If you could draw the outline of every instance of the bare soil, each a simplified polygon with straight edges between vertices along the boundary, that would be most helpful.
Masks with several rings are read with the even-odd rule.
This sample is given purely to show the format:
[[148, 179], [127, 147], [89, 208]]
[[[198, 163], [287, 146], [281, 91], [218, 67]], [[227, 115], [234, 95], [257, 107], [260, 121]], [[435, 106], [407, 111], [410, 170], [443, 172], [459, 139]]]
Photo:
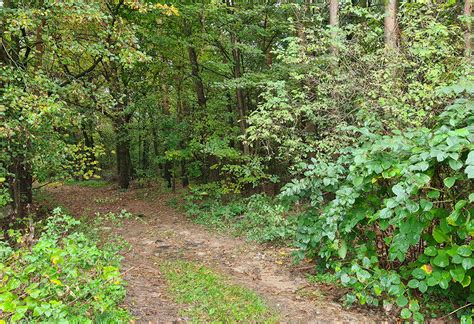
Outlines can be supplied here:
[[223, 274], [235, 283], [253, 290], [263, 298], [280, 316], [281, 322], [301, 323], [356, 322], [370, 323], [382, 320], [378, 313], [367, 310], [347, 310], [335, 301], [340, 295], [340, 291], [307, 282], [303, 269], [308, 268], [308, 264], [292, 265], [290, 248], [255, 244], [241, 239], [212, 232], [199, 225], [193, 223], [181, 212], [169, 205], [171, 199], [180, 204], [179, 196], [167, 192], [159, 188], [139, 188], [121, 191], [112, 186], [100, 188], [61, 185], [47, 189], [55, 202], [65, 206], [73, 215], [93, 217], [96, 213], [119, 212], [124, 209], [132, 213], [135, 217], [124, 222], [122, 226], [112, 230], [114, 234], [122, 236], [130, 245], [130, 250], [125, 251], [122, 272], [128, 283], [125, 305], [139, 322], [166, 322], [187, 321], [179, 316], [179, 310], [186, 305], [176, 305], [167, 294], [166, 283], [159, 269], [160, 261], [180, 259], [199, 262]]

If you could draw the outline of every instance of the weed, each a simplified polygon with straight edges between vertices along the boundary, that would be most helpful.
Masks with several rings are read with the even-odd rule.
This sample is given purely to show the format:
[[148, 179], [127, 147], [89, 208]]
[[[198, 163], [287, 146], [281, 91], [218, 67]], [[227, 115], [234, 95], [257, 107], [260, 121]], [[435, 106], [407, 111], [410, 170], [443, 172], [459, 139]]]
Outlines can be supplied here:
[[16, 245], [12, 246], [5, 242], [0, 242], [0, 314], [7, 322], [68, 322], [87, 323], [93, 321], [122, 322], [130, 319], [128, 312], [118, 306], [125, 296], [124, 284], [119, 272], [120, 258], [117, 254], [117, 246], [109, 245], [99, 248], [95, 241], [83, 232], [77, 230], [80, 222], [57, 209], [53, 210], [53, 215], [48, 219], [38, 240], [33, 243], [30, 237], [11, 230], [10, 237], [15, 238]]

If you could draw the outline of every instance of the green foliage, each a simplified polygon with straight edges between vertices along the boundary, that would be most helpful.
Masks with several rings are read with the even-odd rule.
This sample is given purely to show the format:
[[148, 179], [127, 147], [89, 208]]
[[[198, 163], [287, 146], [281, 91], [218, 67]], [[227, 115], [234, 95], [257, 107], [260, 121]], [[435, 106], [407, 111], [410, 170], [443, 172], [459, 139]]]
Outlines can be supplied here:
[[95, 242], [82, 232], [73, 231], [80, 222], [65, 214], [59, 209], [55, 209], [51, 217], [47, 219], [43, 232], [37, 241], [28, 241], [30, 235], [9, 235], [16, 236], [16, 246], [12, 247], [5, 242], [0, 243], [0, 309], [5, 320], [13, 322], [26, 321], [31, 322], [46, 321], [50, 322], [67, 321], [90, 323], [100, 321], [109, 322], [126, 321], [130, 318], [129, 314], [119, 306], [125, 295], [124, 283], [121, 277], [119, 269], [120, 258], [114, 249], [98, 247]]
[[84, 187], [95, 188], [101, 188], [106, 187], [111, 185], [111, 183], [107, 181], [101, 180], [78, 180], [80, 181], [74, 180], [67, 180], [63, 183], [66, 185], [72, 185]]
[[188, 305], [182, 312], [183, 315], [189, 316], [192, 322], [258, 322], [273, 323], [278, 321], [275, 315], [258, 295], [251, 291], [242, 287], [229, 283], [227, 279], [205, 267], [197, 264], [183, 261], [163, 263], [160, 268], [168, 282], [169, 288], [176, 302]]
[[100, 178], [99, 173], [102, 170], [99, 166], [99, 160], [101, 156], [105, 154], [104, 146], [100, 145], [96, 145], [92, 147], [85, 146], [82, 142], [78, 144], [74, 144], [67, 147], [67, 154], [68, 156], [67, 161], [64, 166], [67, 174], [73, 177], [82, 179], [87, 180], [91, 178]]
[[243, 236], [250, 240], [258, 242], [267, 242], [271, 241], [280, 242], [290, 240], [294, 237], [296, 228], [296, 216], [290, 214], [287, 208], [275, 201], [264, 195], [254, 195], [246, 199], [237, 199], [228, 203], [224, 204], [219, 201], [212, 198], [206, 198], [202, 200], [202, 196], [196, 194], [193, 196], [188, 197], [188, 203], [186, 207], [188, 215], [196, 222], [212, 228], [223, 230], [227, 230], [238, 236]]
[[472, 221], [472, 180], [474, 173], [470, 171], [474, 160], [474, 108], [472, 99], [473, 88], [472, 81], [445, 90], [462, 94], [467, 98], [456, 99], [439, 117], [437, 125], [431, 129], [425, 128], [395, 131], [393, 135], [379, 135], [366, 128], [352, 128], [359, 136], [357, 145], [342, 150], [336, 162], [324, 163], [314, 160], [309, 164], [300, 164], [305, 173], [303, 178], [290, 182], [281, 193], [286, 198], [309, 201], [311, 206], [300, 219], [296, 243], [300, 248], [300, 257], [307, 255], [316, 257], [328, 267], [336, 270], [342, 283], [355, 291], [347, 296], [347, 301], [376, 305], [396, 305], [402, 318], [423, 321], [423, 316], [420, 307], [420, 295], [449, 297], [453, 305], [463, 305], [474, 300], [474, 285], [470, 282], [474, 275], [474, 265], [472, 261], [474, 225]]

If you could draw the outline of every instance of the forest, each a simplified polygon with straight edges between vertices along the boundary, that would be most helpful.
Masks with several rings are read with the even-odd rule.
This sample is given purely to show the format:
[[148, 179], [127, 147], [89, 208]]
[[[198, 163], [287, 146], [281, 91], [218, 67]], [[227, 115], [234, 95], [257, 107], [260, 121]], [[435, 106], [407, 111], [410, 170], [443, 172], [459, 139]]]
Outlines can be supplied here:
[[473, 323], [474, 314], [474, 83], [472, 59], [472, 0], [35, 0], [0, 0], [0, 283], [0, 324], [37, 322], [114, 323], [141, 321], [227, 323], [356, 322]]

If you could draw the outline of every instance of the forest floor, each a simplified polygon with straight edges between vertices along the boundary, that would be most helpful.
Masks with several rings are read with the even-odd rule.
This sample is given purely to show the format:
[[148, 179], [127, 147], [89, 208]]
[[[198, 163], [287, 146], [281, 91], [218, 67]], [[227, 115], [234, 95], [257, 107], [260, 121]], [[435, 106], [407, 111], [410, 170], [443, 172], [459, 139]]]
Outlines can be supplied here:
[[380, 316], [367, 310], [346, 310], [336, 301], [341, 295], [340, 290], [328, 286], [311, 283], [306, 279], [304, 272], [309, 264], [292, 265], [290, 248], [258, 244], [207, 230], [199, 225], [195, 224], [169, 202], [181, 203], [179, 196], [156, 188], [137, 188], [122, 192], [111, 186], [93, 188], [74, 185], [58, 185], [46, 189], [53, 202], [65, 207], [68, 211], [77, 216], [94, 217], [95, 213], [118, 213], [124, 209], [133, 214], [131, 218], [123, 221], [121, 226], [111, 228], [112, 234], [122, 236], [130, 245], [123, 253], [122, 273], [127, 282], [127, 295], [124, 306], [129, 310], [138, 322], [149, 321], [170, 322], [187, 320], [180, 311], [188, 306], [175, 303], [169, 293], [166, 280], [159, 266], [164, 262], [184, 260], [201, 264], [226, 277], [231, 283], [250, 289], [260, 296], [278, 316], [279, 322], [290, 322], [309, 323], [334, 321], [341, 322], [374, 322], [380, 320]]

